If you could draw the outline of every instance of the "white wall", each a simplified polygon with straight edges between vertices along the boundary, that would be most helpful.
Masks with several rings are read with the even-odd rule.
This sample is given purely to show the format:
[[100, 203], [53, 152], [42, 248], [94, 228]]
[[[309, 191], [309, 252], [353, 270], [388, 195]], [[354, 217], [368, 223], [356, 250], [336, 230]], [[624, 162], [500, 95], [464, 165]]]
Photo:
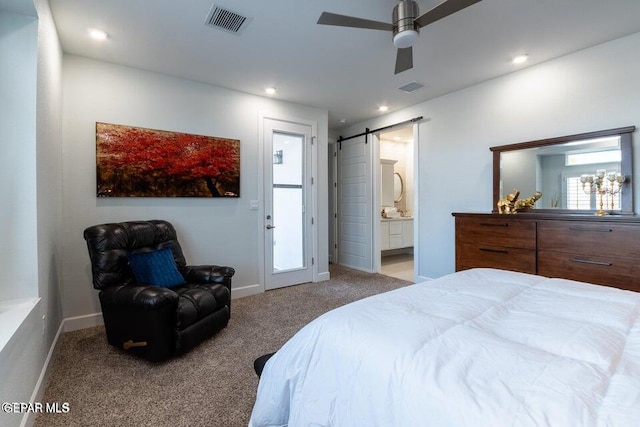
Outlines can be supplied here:
[[0, 160], [0, 225], [2, 233], [2, 243], [0, 247], [0, 300], [7, 300], [37, 296], [37, 270], [33, 267], [37, 251], [36, 229], [36, 123], [37, 53], [38, 21], [34, 16], [28, 16], [7, 12], [0, 12], [0, 69], [2, 73], [0, 80]]
[[[258, 119], [261, 112], [269, 115], [318, 121], [318, 210], [324, 214], [327, 210], [327, 111], [256, 96], [190, 81], [65, 54], [63, 67], [64, 97], [63, 134], [64, 138], [63, 171], [64, 196], [63, 247], [64, 317], [71, 317], [100, 312], [98, 292], [93, 289], [88, 254], [82, 232], [88, 226], [101, 223], [154, 218], [167, 219], [175, 225], [188, 262], [192, 264], [220, 264], [234, 267], [233, 289], [259, 285], [260, 268], [259, 253], [264, 228], [260, 211], [250, 210], [250, 200], [262, 200], [262, 178], [258, 173], [261, 148], [258, 139]], [[241, 198], [206, 199], [183, 198], [96, 198], [95, 145], [95, 121], [239, 139], [241, 148]], [[317, 260], [320, 273], [328, 272], [328, 227], [326, 215], [322, 215], [318, 222], [319, 247]]]
[[[0, 68], [2, 75], [0, 82], [0, 173], [0, 224], [3, 242], [0, 246], [0, 301], [23, 299], [37, 296], [36, 187], [36, 162], [35, 158], [36, 134], [37, 26], [37, 18], [4, 11], [0, 11]], [[26, 319], [13, 315], [14, 306], [8, 305], [0, 314], [3, 339], [0, 345], [0, 402], [24, 401], [29, 399], [42, 365], [38, 365], [42, 344], [42, 335], [32, 333], [39, 323], [36, 311], [30, 311]], [[18, 425], [21, 419], [20, 414], [7, 414], [3, 410], [0, 414], [0, 425]]]
[[[361, 132], [366, 127], [373, 129], [399, 122], [421, 115], [426, 118], [419, 126], [419, 225], [419, 258], [416, 263], [419, 277], [437, 277], [454, 271], [454, 220], [450, 213], [470, 211], [490, 212], [492, 208], [492, 156], [489, 147], [493, 146], [640, 124], [640, 56], [634, 54], [640, 47], [640, 33], [588, 49], [456, 92], [421, 104], [343, 129], [340, 134], [346, 136]], [[634, 176], [640, 171], [640, 134], [634, 133]], [[640, 200], [640, 185], [635, 180], [634, 201], [636, 211]]]
[[[25, 295], [40, 298], [0, 353], [0, 402], [29, 402], [32, 398], [39, 401], [47, 361], [62, 320], [59, 278], [59, 237], [61, 221], [61, 155], [62, 149], [61, 126], [61, 71], [62, 53], [47, 0], [25, 1], [21, 3], [24, 11], [31, 11], [35, 4], [38, 18], [17, 15], [9, 16], [0, 12], [0, 68], [4, 74], [0, 84], [3, 102], [0, 106], [0, 132], [2, 136], [2, 155], [0, 159], [0, 173], [11, 172], [10, 179], [0, 178], [3, 183], [0, 209], [2, 217], [3, 248], [10, 249], [10, 254], [0, 256], [0, 266], [3, 272], [0, 290], [3, 297]], [[0, 425], [7, 426], [19, 425], [23, 420], [23, 414], [0, 414]], [[17, 29], [7, 37], [7, 28]], [[13, 216], [5, 223], [7, 211]], [[6, 62], [5, 52], [12, 57]], [[5, 97], [9, 88], [11, 96]]]
[[62, 205], [62, 66], [63, 53], [49, 6], [48, 0], [35, 0], [39, 18], [38, 35], [38, 60], [36, 145], [37, 183], [37, 231], [38, 253], [38, 295], [42, 300], [41, 313], [44, 317], [44, 332], [47, 345], [51, 344], [62, 320], [61, 269]]

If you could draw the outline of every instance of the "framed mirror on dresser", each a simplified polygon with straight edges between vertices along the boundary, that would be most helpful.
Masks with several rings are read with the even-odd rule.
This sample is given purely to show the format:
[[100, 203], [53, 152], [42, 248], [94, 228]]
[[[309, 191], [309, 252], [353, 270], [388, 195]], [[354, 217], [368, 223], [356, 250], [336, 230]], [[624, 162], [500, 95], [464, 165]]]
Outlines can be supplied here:
[[[635, 127], [621, 128], [508, 145], [492, 147], [494, 165], [493, 184], [493, 211], [489, 213], [455, 213], [456, 271], [478, 267], [496, 268], [568, 279], [640, 291], [640, 218], [633, 214], [632, 137]], [[498, 202], [516, 189], [524, 196], [538, 192], [543, 194], [533, 207], [507, 214], [498, 213]]]
[[[497, 202], [516, 189], [520, 190], [521, 197], [541, 191], [542, 197], [533, 206], [537, 211], [546, 210], [556, 213], [592, 213], [600, 210], [600, 201], [604, 212], [618, 214], [633, 214], [632, 145], [632, 135], [636, 127], [626, 127], [493, 147], [489, 148], [493, 154], [493, 212], [497, 212]], [[598, 194], [598, 185], [593, 185], [594, 176], [602, 180], [602, 194]]]

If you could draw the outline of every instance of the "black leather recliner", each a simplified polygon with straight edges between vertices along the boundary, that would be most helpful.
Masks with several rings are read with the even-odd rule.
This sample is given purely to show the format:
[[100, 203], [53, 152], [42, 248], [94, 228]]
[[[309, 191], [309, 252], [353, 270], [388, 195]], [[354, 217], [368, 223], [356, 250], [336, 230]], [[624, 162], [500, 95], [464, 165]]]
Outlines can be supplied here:
[[[91, 260], [94, 288], [100, 290], [99, 296], [108, 342], [112, 345], [152, 361], [162, 361], [172, 356], [184, 353], [225, 327], [230, 319], [231, 291], [231, 279], [235, 272], [232, 267], [210, 265], [194, 266], [187, 265], [174, 228], [168, 221], [150, 220], [105, 224], [89, 227], [84, 232]], [[132, 253], [149, 252], [170, 247], [178, 270], [187, 283], [169, 288], [138, 283], [129, 264], [128, 255]]]

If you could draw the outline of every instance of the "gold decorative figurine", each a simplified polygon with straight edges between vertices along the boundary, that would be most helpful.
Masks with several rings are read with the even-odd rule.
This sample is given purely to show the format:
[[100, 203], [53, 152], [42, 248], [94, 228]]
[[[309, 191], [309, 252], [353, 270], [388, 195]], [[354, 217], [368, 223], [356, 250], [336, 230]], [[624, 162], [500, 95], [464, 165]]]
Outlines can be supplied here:
[[515, 214], [519, 211], [527, 210], [534, 207], [535, 202], [542, 197], [542, 192], [538, 191], [534, 194], [524, 199], [517, 200], [521, 192], [517, 189], [514, 189], [514, 192], [509, 194], [504, 198], [500, 199], [497, 204], [499, 214]]
[[519, 196], [520, 192], [518, 189], [514, 189], [514, 192], [509, 194], [505, 197], [499, 200], [497, 204], [499, 214], [511, 214], [516, 212], [515, 204]]
[[542, 192], [538, 191], [536, 191], [536, 193], [524, 199], [517, 200], [515, 204], [515, 207], [516, 211], [527, 210], [534, 207], [535, 202], [541, 198], [542, 196]]

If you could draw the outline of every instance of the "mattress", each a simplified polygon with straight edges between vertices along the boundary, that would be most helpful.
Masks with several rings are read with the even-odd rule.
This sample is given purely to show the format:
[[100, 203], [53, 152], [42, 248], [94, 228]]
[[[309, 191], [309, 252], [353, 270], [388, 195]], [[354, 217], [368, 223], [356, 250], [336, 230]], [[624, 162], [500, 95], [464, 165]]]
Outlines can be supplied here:
[[324, 314], [301, 329], [266, 364], [259, 384], [250, 426], [591, 426], [640, 426], [640, 294], [613, 288], [494, 269], [472, 269], [363, 299]]

